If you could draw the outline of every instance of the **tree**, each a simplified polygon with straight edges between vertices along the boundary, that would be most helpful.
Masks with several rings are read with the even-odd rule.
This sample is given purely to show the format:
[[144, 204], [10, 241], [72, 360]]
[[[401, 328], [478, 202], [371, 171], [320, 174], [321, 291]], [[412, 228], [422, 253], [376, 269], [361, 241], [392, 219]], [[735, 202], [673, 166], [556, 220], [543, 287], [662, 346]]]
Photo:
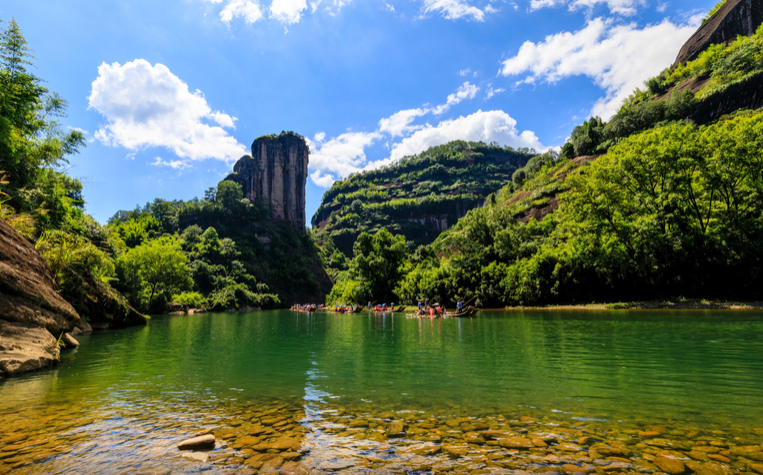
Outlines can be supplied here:
[[176, 238], [167, 235], [157, 239], [148, 241], [132, 249], [118, 259], [117, 263], [120, 277], [123, 283], [131, 288], [132, 292], [140, 295], [141, 299], [145, 301], [148, 308], [157, 310], [174, 295], [190, 289], [193, 284], [187, 262], [187, 258]]
[[403, 266], [406, 261], [407, 251], [405, 237], [401, 235], [394, 236], [382, 227], [376, 234], [362, 233], [358, 238], [353, 247], [354, 257], [351, 263], [351, 270], [361, 281], [367, 284], [374, 298], [385, 300], [392, 297], [394, 289], [402, 278], [404, 274]]
[[28, 71], [34, 59], [17, 23], [13, 19], [0, 35], [0, 169], [6, 172], [9, 185], [6, 189], [12, 199], [10, 204], [18, 211], [37, 211], [44, 205], [55, 212], [41, 221], [45, 229], [52, 229], [66, 222], [74, 215], [79, 216], [84, 203], [81, 197], [81, 184], [54, 169], [67, 163], [67, 156], [76, 153], [81, 146], [85, 146], [84, 136], [74, 129], [65, 133], [56, 119], [66, 115], [67, 102], [60, 97], [41, 86], [41, 80]]

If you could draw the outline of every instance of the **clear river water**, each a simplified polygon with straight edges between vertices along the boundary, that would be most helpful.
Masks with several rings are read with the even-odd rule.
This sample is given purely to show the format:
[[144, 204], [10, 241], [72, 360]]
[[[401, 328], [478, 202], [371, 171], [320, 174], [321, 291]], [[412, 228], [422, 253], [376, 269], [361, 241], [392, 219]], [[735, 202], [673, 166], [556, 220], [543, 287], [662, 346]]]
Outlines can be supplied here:
[[[404, 315], [305, 313], [266, 311], [152, 318], [147, 326], [81, 336], [78, 350], [64, 352], [57, 367], [0, 382], [0, 473], [281, 473], [286, 475], [343, 471], [358, 473], [600, 473], [693, 473], [708, 475], [763, 471], [763, 313], [754, 311], [648, 311], [482, 312], [469, 319], [408, 318]], [[206, 429], [216, 436], [216, 448], [206, 452], [180, 452], [176, 444]]]

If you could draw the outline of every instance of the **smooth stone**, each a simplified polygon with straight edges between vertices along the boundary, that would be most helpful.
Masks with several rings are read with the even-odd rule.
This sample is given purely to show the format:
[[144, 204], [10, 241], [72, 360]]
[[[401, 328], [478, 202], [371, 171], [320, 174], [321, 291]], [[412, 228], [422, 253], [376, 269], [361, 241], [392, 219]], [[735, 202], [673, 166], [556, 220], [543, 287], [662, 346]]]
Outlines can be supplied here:
[[403, 435], [405, 426], [402, 421], [394, 421], [389, 423], [386, 433], [387, 437], [397, 437]]
[[208, 434], [203, 436], [197, 437], [180, 442], [176, 447], [180, 450], [201, 450], [214, 448], [215, 444], [215, 438], [213, 434]]
[[205, 463], [209, 461], [209, 454], [202, 452], [186, 452], [179, 454], [184, 458], [194, 461], [201, 462]]
[[80, 346], [79, 342], [69, 333], [64, 333], [61, 339], [61, 341], [63, 344], [65, 348], [70, 349]]
[[325, 461], [320, 463], [318, 467], [323, 470], [329, 470], [333, 471], [340, 470], [352, 467], [355, 465], [352, 461], [346, 460], [340, 460], [334, 461]]
[[684, 463], [676, 458], [662, 455], [654, 459], [653, 463], [656, 465], [664, 472], [671, 475], [677, 475], [682, 473], [685, 471], [685, 467]]
[[516, 448], [525, 449], [534, 448], [535, 446], [531, 440], [523, 437], [511, 437], [509, 438], [500, 439], [499, 442], [502, 447], [509, 448]]

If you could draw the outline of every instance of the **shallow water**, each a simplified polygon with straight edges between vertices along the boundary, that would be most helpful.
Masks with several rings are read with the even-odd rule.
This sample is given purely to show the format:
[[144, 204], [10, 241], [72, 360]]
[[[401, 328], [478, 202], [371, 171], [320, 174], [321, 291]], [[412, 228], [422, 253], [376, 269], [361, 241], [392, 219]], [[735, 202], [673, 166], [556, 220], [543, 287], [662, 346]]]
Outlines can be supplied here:
[[[491, 472], [511, 470], [571, 472], [570, 462], [582, 472], [659, 472], [649, 457], [669, 456], [686, 462], [685, 472], [725, 475], [724, 471], [755, 471], [763, 430], [763, 312], [713, 312], [483, 312], [470, 319], [413, 319], [400, 315], [343, 315], [273, 311], [153, 318], [148, 326], [80, 337], [81, 348], [64, 354], [57, 368], [0, 382], [0, 474], [15, 468], [20, 473], [171, 473], [266, 471], [352, 470]], [[209, 461], [188, 460], [174, 445], [204, 429], [214, 429], [218, 444]], [[548, 447], [500, 446], [502, 438], [544, 438]], [[437, 447], [433, 453], [410, 453], [404, 448], [424, 443]], [[294, 450], [268, 446], [283, 438], [299, 442]], [[405, 424], [399, 435], [389, 426], [394, 419]], [[442, 447], [464, 446], [466, 453], [450, 453]], [[481, 435], [484, 430], [503, 431], [503, 435]], [[574, 451], [559, 448], [574, 442]], [[539, 457], [569, 457], [556, 461]]]

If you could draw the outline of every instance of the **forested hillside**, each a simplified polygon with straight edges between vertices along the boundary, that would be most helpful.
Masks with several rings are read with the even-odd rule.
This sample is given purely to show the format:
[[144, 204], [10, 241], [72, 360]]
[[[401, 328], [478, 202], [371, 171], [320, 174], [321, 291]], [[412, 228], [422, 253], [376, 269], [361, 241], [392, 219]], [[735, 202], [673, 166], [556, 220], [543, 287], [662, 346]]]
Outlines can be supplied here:
[[741, 37], [727, 45], [714, 45], [689, 62], [645, 82], [646, 90], [636, 90], [609, 123], [595, 117], [576, 128], [558, 158], [552, 153], [535, 157], [481, 207], [472, 210], [432, 243], [413, 250], [405, 247], [405, 238], [383, 230], [375, 234], [362, 234], [354, 245], [354, 258], [344, 261], [334, 253], [328, 260], [338, 281], [328, 301], [357, 301], [393, 299], [411, 304], [420, 298], [450, 303], [474, 296], [478, 305], [489, 307], [684, 298], [757, 299], [763, 280], [760, 250], [763, 243], [763, 116], [762, 110], [763, 28], [752, 37]]
[[503, 187], [517, 169], [523, 167], [534, 154], [532, 150], [521, 150], [473, 142], [455, 141], [444, 145], [433, 147], [418, 155], [404, 158], [398, 163], [376, 170], [364, 172], [335, 183], [324, 195], [321, 205], [311, 221], [319, 242], [324, 245], [334, 246], [347, 256], [351, 255], [353, 243], [361, 232], [374, 232], [382, 228], [401, 234], [415, 245], [429, 244], [443, 231], [451, 226], [470, 209], [480, 206], [489, 195]]
[[[203, 199], [169, 201], [158, 199], [132, 211], [120, 211], [111, 218], [107, 228], [126, 243], [126, 251], [118, 262], [119, 289], [146, 308], [162, 308], [170, 301], [195, 307], [222, 310], [244, 306], [276, 307], [289, 302], [319, 300], [331, 288], [331, 282], [321, 266], [317, 248], [310, 235], [300, 235], [287, 221], [270, 219], [265, 209], [245, 198], [240, 184], [224, 180], [217, 187], [207, 190]], [[156, 292], [133, 278], [153, 259], [175, 253], [187, 268], [178, 279], [163, 279]]]

